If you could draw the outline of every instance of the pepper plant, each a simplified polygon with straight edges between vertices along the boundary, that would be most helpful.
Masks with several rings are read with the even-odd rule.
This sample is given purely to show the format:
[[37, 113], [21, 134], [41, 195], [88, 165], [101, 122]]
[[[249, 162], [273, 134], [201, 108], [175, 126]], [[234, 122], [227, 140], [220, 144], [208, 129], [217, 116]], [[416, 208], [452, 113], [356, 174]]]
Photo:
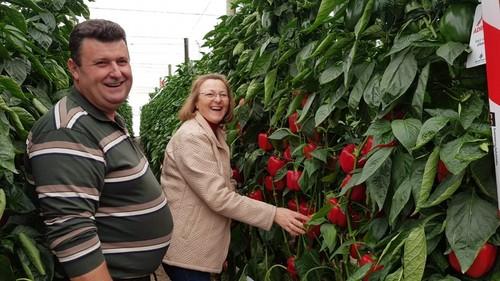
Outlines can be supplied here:
[[70, 84], [70, 77], [65, 68], [66, 61], [69, 56], [68, 49], [68, 39], [70, 31], [77, 22], [77, 16], [86, 18], [90, 15], [87, 7], [82, 0], [70, 1], [59, 0], [55, 1], [5, 0], [0, 2], [0, 280], [52, 280], [54, 276], [54, 263], [51, 254], [43, 243], [43, 238], [38, 230], [38, 213], [31, 199], [34, 192], [24, 175], [25, 140], [33, 123], [43, 114], [61, 97], [65, 94], [65, 90]]
[[[469, 50], [468, 44], [476, 0], [321, 0], [238, 0], [233, 2], [237, 14], [221, 17], [220, 23], [206, 35], [206, 45], [212, 49], [202, 59], [206, 72], [221, 72], [228, 76], [236, 97], [235, 121], [226, 127], [232, 152], [232, 167], [242, 174], [238, 190], [259, 200], [311, 214], [307, 235], [292, 238], [276, 227], [268, 233], [236, 222], [233, 228], [228, 265], [222, 276], [224, 280], [244, 280], [247, 275], [255, 280], [437, 280], [498, 280], [500, 269], [496, 251], [490, 250], [485, 255], [481, 248], [500, 245], [499, 238], [495, 181], [484, 66], [467, 69], [464, 65]], [[284, 160], [285, 164], [270, 174], [267, 167], [270, 161]], [[288, 182], [283, 189], [276, 184], [283, 180]]]

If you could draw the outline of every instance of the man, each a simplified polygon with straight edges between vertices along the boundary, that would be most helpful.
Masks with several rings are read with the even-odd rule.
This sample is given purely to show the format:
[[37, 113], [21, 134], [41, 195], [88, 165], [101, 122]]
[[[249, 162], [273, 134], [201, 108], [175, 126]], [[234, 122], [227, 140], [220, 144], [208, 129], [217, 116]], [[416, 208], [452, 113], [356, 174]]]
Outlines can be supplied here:
[[67, 65], [72, 76], [74, 84], [70, 94], [62, 99], [35, 124], [27, 140], [28, 168], [32, 173], [42, 217], [47, 230], [47, 236], [50, 249], [56, 256], [70, 279], [76, 281], [96, 280], [103, 281], [113, 280], [150, 281], [149, 276], [159, 266], [169, 244], [172, 227], [172, 218], [160, 186], [149, 168], [147, 160], [128, 134], [123, 120], [115, 111], [126, 99], [132, 86], [132, 75], [124, 30], [118, 24], [104, 20], [89, 20], [77, 25], [71, 34], [69, 42], [71, 55]]

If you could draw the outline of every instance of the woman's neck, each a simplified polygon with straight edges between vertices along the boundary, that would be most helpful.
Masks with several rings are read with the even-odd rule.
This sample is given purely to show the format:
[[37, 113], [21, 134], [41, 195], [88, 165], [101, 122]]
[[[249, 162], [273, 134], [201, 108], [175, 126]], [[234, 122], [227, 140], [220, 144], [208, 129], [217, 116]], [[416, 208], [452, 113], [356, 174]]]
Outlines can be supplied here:
[[215, 134], [216, 133], [217, 129], [219, 126], [219, 124], [215, 124], [208, 121], [207, 121], [210, 126]]

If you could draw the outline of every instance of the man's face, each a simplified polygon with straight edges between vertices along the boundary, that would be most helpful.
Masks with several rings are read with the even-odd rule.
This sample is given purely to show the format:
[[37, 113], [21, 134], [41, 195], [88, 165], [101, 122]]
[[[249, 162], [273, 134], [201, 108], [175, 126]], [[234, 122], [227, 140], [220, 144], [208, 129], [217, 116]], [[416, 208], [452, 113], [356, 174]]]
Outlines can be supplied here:
[[95, 39], [87, 38], [82, 41], [80, 49], [80, 65], [78, 65], [71, 58], [68, 62], [68, 67], [73, 77], [75, 87], [88, 101], [101, 110], [111, 119], [114, 120], [114, 115], [116, 110], [127, 98], [131, 88], [132, 82], [132, 73], [129, 61], [129, 55], [126, 43], [122, 40], [111, 42], [102, 42]]

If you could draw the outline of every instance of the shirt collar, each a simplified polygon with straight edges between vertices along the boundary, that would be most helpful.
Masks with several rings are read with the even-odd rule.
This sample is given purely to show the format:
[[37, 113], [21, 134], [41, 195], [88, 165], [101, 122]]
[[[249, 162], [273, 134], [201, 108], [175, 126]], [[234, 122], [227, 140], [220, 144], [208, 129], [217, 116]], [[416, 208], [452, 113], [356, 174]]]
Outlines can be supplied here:
[[117, 113], [115, 113], [115, 120], [110, 120], [101, 110], [96, 107], [91, 103], [73, 86], [70, 90], [68, 97], [74, 101], [79, 105], [90, 115], [94, 118], [101, 121], [115, 123], [121, 128], [128, 134], [125, 123], [124, 119]]
[[224, 148], [223, 141], [224, 143], [226, 138], [224, 130], [220, 127], [219, 126], [215, 132], [214, 132], [206, 119], [197, 111], [195, 114], [195, 119], [210, 136], [210, 137], [214, 139], [216, 145], [221, 148]]

